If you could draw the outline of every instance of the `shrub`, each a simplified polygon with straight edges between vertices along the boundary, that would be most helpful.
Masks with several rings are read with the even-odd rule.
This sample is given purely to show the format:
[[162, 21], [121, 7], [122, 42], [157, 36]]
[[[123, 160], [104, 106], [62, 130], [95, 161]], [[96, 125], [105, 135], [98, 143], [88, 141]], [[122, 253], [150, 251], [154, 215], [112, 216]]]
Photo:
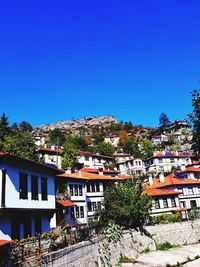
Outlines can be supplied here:
[[162, 214], [157, 216], [151, 217], [150, 218], [149, 223], [150, 225], [161, 224], [166, 224], [170, 223], [179, 222], [183, 219], [182, 218], [180, 214]]
[[166, 241], [166, 242], [159, 244], [156, 246], [157, 250], [162, 250], [163, 251], [168, 250], [172, 248], [180, 247], [180, 245], [174, 244], [172, 244]]

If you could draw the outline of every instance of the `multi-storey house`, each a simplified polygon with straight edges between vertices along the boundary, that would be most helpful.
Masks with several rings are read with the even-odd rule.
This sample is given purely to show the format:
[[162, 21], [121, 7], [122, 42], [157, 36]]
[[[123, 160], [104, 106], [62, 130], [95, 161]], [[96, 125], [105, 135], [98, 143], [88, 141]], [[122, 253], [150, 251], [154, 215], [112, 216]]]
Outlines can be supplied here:
[[115, 134], [110, 134], [104, 137], [104, 141], [105, 143], [109, 143], [114, 146], [118, 146], [120, 138]]
[[144, 163], [141, 159], [135, 158], [132, 156], [128, 154], [118, 153], [113, 154], [113, 158], [114, 157], [116, 162], [117, 168], [120, 174], [125, 175], [130, 175], [132, 174], [136, 176], [140, 176], [145, 175], [145, 167]]
[[56, 146], [50, 146], [52, 147], [47, 147], [41, 148], [37, 150], [37, 154], [39, 155], [40, 160], [44, 162], [45, 164], [57, 166], [60, 170], [61, 169], [62, 159], [62, 147]]
[[[77, 224], [87, 224], [89, 220], [94, 218], [97, 209], [101, 209], [103, 198], [104, 191], [108, 182], [112, 182], [121, 181], [125, 179], [117, 177], [113, 177], [106, 175], [101, 175], [93, 173], [89, 173], [81, 170], [74, 173], [68, 173], [62, 174], [57, 176], [57, 192], [59, 193], [60, 189], [66, 184], [67, 196], [64, 200], [70, 200], [70, 203], [68, 203], [67, 212], [64, 211], [64, 213], [60, 212], [57, 217], [57, 224], [65, 222], [66, 225]], [[61, 213], [64, 216], [60, 217]], [[63, 210], [66, 210], [64, 207]]]
[[109, 156], [101, 155], [97, 153], [95, 154], [88, 152], [81, 152], [79, 157], [77, 159], [77, 164], [79, 165], [79, 169], [86, 168], [95, 168], [97, 169], [102, 168], [104, 169], [106, 165], [107, 166], [111, 165], [113, 161], [113, 158]]
[[[172, 205], [172, 201], [170, 201], [169, 197], [165, 198], [164, 198], [162, 194], [158, 194], [156, 198], [154, 198], [154, 208], [153, 213], [156, 214], [163, 213], [167, 212], [168, 213], [173, 211], [172, 206], [175, 208], [180, 208], [183, 210], [187, 210], [187, 211], [193, 208], [199, 208], [200, 206], [200, 180], [191, 179], [185, 178], [180, 176], [180, 173], [177, 177], [175, 174], [172, 174], [165, 176], [162, 174], [160, 174], [159, 178], [153, 179], [150, 177], [149, 183], [147, 186], [147, 193], [152, 191], [153, 190], [168, 190], [165, 192], [171, 191], [171, 193], [174, 192], [174, 196], [175, 198], [173, 201], [173, 205]], [[178, 201], [177, 199], [178, 196]], [[179, 199], [179, 204], [178, 202]]]
[[55, 178], [56, 174], [62, 173], [62, 172], [49, 167], [45, 165], [28, 160], [20, 158], [10, 154], [0, 153], [0, 239], [6, 240], [15, 239], [20, 239], [50, 230], [50, 220], [55, 212]]
[[173, 169], [181, 168], [182, 166], [186, 166], [192, 163], [191, 158], [192, 157], [191, 153], [187, 152], [180, 153], [178, 152], [173, 153], [168, 151], [165, 151], [161, 153], [156, 153], [151, 157], [145, 161], [147, 173], [153, 173], [157, 174], [162, 172], [166, 173], [165, 172], [171, 173]]

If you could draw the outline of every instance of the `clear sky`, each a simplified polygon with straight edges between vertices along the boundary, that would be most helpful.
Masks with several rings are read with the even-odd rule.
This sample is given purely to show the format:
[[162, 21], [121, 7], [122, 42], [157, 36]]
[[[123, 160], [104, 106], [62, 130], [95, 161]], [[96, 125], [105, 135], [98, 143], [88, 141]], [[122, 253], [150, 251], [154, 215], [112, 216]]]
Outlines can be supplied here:
[[166, 113], [171, 120], [184, 119], [191, 110], [191, 90], [199, 87], [200, 67], [200, 0], [165, 0], [130, 0], [126, 1], [108, 0], [47, 1], [43, 0], [10, 1], [1, 1], [0, 8], [0, 113], [5, 112], [9, 117], [10, 122], [26, 120], [34, 125], [87, 116], [115, 115], [117, 119], [125, 121], [131, 120], [134, 124], [140, 124], [153, 126], [158, 125], [158, 118], [161, 112]]

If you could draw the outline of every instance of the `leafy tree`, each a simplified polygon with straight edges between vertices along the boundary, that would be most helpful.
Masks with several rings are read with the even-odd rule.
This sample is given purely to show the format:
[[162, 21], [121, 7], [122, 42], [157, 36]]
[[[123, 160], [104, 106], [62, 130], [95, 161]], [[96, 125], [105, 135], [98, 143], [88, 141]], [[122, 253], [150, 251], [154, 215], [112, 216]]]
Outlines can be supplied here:
[[18, 131], [19, 129], [19, 128], [16, 122], [15, 122], [11, 125], [10, 129], [12, 133]]
[[36, 145], [34, 144], [33, 137], [32, 133], [25, 131], [17, 131], [17, 132], [11, 135], [5, 137], [5, 139], [3, 145], [3, 151], [7, 152], [12, 153], [17, 156], [27, 159], [32, 160], [37, 160], [37, 157], [35, 153], [36, 151]]
[[200, 151], [200, 90], [193, 90], [192, 93], [192, 102], [193, 110], [189, 115], [190, 121], [192, 125], [192, 136], [193, 134], [192, 141], [192, 148], [194, 152], [197, 156], [199, 159]]
[[104, 194], [104, 209], [101, 210], [99, 214], [100, 216], [100, 220], [104, 225], [108, 225], [111, 222], [120, 225], [126, 229], [133, 228], [137, 229], [137, 228], [141, 229], [147, 218], [149, 216], [152, 204], [152, 198], [148, 195], [144, 193], [143, 182], [141, 178], [133, 178], [124, 183], [114, 184], [112, 183], [107, 189]]
[[104, 138], [105, 132], [103, 127], [99, 128], [100, 127], [97, 127], [93, 128], [92, 132], [92, 136], [94, 140], [95, 145], [104, 141]]
[[95, 151], [96, 149], [96, 153], [99, 153], [106, 156], [112, 156], [112, 155], [114, 152], [115, 151], [112, 145], [109, 143], [101, 142], [103, 143], [99, 143], [96, 148]]
[[80, 152], [77, 148], [72, 142], [66, 141], [64, 145], [63, 153], [62, 168], [65, 169], [69, 167], [69, 168], [73, 168], [75, 166], [77, 157], [79, 156]]
[[65, 140], [65, 136], [63, 132], [58, 128], [54, 128], [56, 129], [50, 131], [49, 134], [49, 143], [52, 144], [56, 145], [61, 146], [64, 144]]
[[124, 143], [127, 139], [127, 135], [126, 131], [122, 130], [120, 131], [119, 132], [119, 143]]
[[127, 122], [125, 122], [123, 127], [125, 131], [129, 132], [129, 131], [133, 129], [133, 125], [131, 121]]
[[3, 142], [6, 136], [10, 133], [10, 129], [9, 125], [8, 118], [5, 114], [6, 113], [3, 113], [0, 119], [0, 141], [2, 141]]
[[19, 130], [22, 131], [27, 132], [25, 131], [29, 132], [32, 132], [33, 131], [33, 127], [27, 122], [26, 121], [22, 121], [19, 125]]
[[165, 127], [168, 126], [170, 124], [170, 120], [169, 119], [165, 113], [161, 113], [160, 117], [159, 118], [159, 125], [161, 129], [167, 128]]
[[78, 150], [84, 151], [88, 150], [88, 145], [86, 139], [79, 135], [70, 135], [69, 137], [68, 135], [67, 141], [73, 143]]
[[111, 123], [110, 126], [107, 127], [107, 129], [111, 132], [116, 132], [121, 130], [122, 126], [120, 123]]
[[146, 138], [144, 138], [140, 143], [140, 148], [141, 154], [143, 159], [151, 157], [153, 154], [153, 145], [151, 141]]
[[135, 157], [141, 157], [141, 152], [139, 146], [139, 142], [138, 138], [134, 137], [130, 137], [132, 138], [129, 138], [119, 145], [121, 145], [125, 148], [123, 148], [124, 152], [134, 156]]

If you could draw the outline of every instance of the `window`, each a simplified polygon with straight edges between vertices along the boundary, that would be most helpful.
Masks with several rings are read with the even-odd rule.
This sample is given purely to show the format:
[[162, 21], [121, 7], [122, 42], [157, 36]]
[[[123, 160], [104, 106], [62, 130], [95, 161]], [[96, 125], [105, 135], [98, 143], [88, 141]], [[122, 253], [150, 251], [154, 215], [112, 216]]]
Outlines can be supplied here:
[[73, 189], [73, 185], [71, 185], [69, 186], [70, 190], [70, 195], [73, 196], [74, 194]]
[[101, 210], [101, 202], [97, 202], [97, 209], [100, 210]]
[[96, 187], [96, 191], [99, 192], [100, 192], [99, 182], [98, 184], [97, 182]]
[[157, 209], [161, 208], [160, 207], [159, 199], [156, 199], [155, 202], [155, 208]]
[[93, 182], [92, 187], [92, 192], [95, 192], [95, 184]]
[[22, 199], [28, 199], [28, 175], [23, 173], [20, 173], [19, 190], [20, 194], [19, 198]]
[[37, 176], [33, 176], [32, 174], [31, 179], [31, 188], [32, 200], [38, 200], [38, 178]]
[[163, 159], [160, 159], [159, 157], [158, 162], [159, 163], [163, 163]]
[[197, 207], [197, 205], [196, 200], [191, 200], [190, 202], [191, 208], [193, 208]]
[[87, 202], [87, 204], [88, 212], [92, 211], [92, 203], [91, 202]]
[[188, 193], [189, 195], [193, 195], [193, 188], [188, 188]]
[[166, 207], [167, 209], [168, 205], [167, 199], [163, 199], [163, 205], [165, 209]]
[[174, 158], [170, 158], [170, 162], [173, 163], [175, 162]]
[[42, 177], [41, 180], [41, 190], [42, 200], [47, 200], [47, 190], [48, 192], [47, 183], [47, 178]]
[[85, 156], [85, 160], [88, 161], [89, 161], [89, 157], [87, 156]]
[[80, 208], [80, 217], [83, 218], [84, 218], [84, 209], [82, 205]]
[[79, 185], [79, 196], [82, 196], [83, 195], [82, 186], [83, 185]]
[[80, 214], [79, 216], [79, 207], [76, 207], [76, 218], [79, 218]]
[[94, 212], [96, 209], [96, 202], [92, 202], [92, 208]]
[[41, 218], [39, 215], [35, 217], [35, 235], [37, 233], [41, 233]]
[[176, 207], [176, 203], [175, 198], [171, 198], [171, 203], [172, 207]]
[[74, 190], [75, 196], [78, 196], [78, 185], [74, 185]]
[[87, 183], [87, 192], [90, 192], [90, 185], [91, 184]]

